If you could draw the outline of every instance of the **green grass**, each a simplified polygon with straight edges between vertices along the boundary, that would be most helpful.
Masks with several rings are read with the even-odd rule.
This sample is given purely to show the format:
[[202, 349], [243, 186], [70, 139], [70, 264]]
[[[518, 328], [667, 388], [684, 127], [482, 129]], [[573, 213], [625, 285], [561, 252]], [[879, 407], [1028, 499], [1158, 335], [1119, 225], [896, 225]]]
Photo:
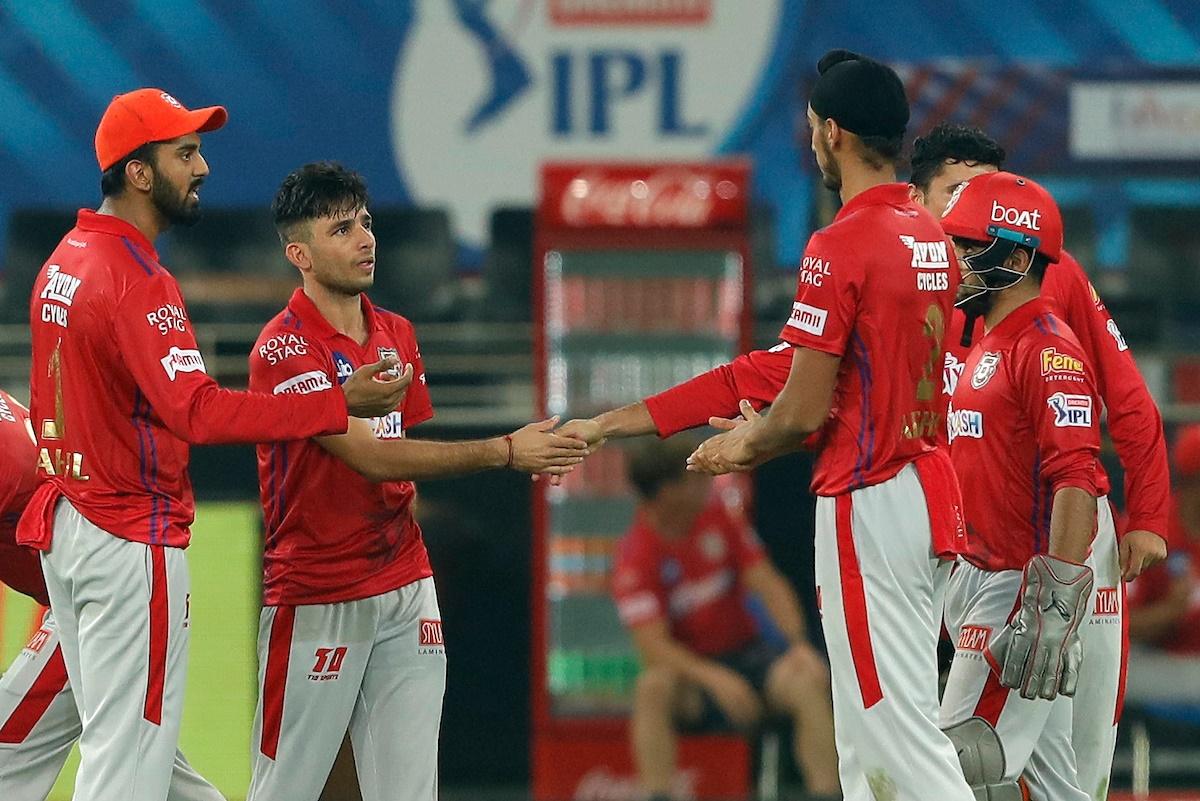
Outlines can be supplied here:
[[[193, 766], [231, 799], [243, 798], [250, 781], [250, 737], [256, 690], [256, 639], [260, 592], [259, 506], [253, 503], [200, 504], [188, 557], [191, 576], [191, 649], [181, 746]], [[7, 591], [0, 633], [0, 651], [7, 666], [27, 639], [34, 603], [14, 592]], [[48, 801], [66, 801], [70, 798], [77, 762], [77, 752], [73, 754]]]

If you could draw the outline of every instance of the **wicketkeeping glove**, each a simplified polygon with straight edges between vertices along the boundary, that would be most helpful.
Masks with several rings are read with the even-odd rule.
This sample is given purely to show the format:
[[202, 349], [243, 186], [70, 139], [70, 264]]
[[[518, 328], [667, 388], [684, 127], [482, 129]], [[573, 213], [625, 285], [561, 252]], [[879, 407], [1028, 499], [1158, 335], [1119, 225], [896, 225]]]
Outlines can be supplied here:
[[1077, 629], [1088, 613], [1087, 606], [1095, 579], [1089, 567], [1042, 554], [1031, 558], [1024, 569], [1019, 608], [1010, 622], [987, 646], [985, 655], [1004, 686], [1019, 690], [1022, 697], [1052, 700], [1060, 693], [1069, 697], [1075, 694], [1083, 651]]

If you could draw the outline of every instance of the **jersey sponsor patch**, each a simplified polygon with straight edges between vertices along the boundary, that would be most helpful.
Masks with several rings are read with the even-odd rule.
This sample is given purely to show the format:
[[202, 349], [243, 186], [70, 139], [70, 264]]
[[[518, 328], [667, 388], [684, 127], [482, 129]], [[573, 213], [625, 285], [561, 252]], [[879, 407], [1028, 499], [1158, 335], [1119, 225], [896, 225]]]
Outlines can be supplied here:
[[1095, 600], [1093, 612], [1093, 616], [1118, 616], [1120, 609], [1119, 592], [1116, 587], [1101, 587], [1096, 589]]
[[800, 284], [821, 287], [825, 278], [831, 275], [830, 262], [817, 256], [805, 255], [802, 260], [800, 272], [798, 280]]
[[1092, 425], [1093, 404], [1091, 396], [1070, 394], [1058, 392], [1046, 399], [1048, 404], [1055, 414], [1054, 426], [1059, 427], [1076, 427], [1087, 428]]
[[145, 315], [150, 327], [164, 336], [173, 331], [184, 333], [188, 319], [185, 309], [173, 304], [165, 304]]
[[83, 280], [61, 271], [61, 267], [55, 263], [47, 266], [47, 282], [39, 296], [44, 302], [41, 308], [40, 315], [42, 322], [50, 323], [66, 328], [68, 323], [68, 309], [72, 305], [74, 297]]
[[273, 336], [259, 346], [259, 356], [270, 365], [276, 365], [291, 357], [309, 355], [309, 343], [302, 335], [287, 332]]
[[901, 234], [898, 239], [913, 252], [909, 266], [917, 270], [949, 270], [948, 246], [946, 240], [926, 241], [921, 241], [912, 236]]
[[332, 388], [332, 384], [324, 371], [314, 370], [299, 374], [281, 382], [273, 388], [273, 394], [277, 395], [284, 394], [307, 394]]
[[971, 378], [971, 387], [977, 390], [985, 386], [995, 373], [998, 365], [1001, 359], [1001, 354], [996, 352], [986, 352], [981, 358], [974, 371]]
[[787, 325], [816, 336], [823, 335], [828, 313], [827, 310], [819, 308], [803, 302], [798, 301], [793, 304], [793, 310], [789, 319]]
[[340, 352], [334, 351], [332, 354], [335, 364], [338, 383], [341, 384], [354, 373], [354, 368], [352, 364], [346, 356]]
[[376, 438], [386, 440], [404, 438], [404, 433], [402, 415], [401, 411], [394, 411], [385, 416], [372, 418], [372, 423], [374, 434]]
[[441, 619], [420, 619], [418, 629], [418, 654], [439, 654], [444, 653], [444, 641], [442, 623]]
[[956, 646], [958, 650], [982, 652], [990, 639], [992, 632], [992, 628], [987, 626], [965, 625], [961, 631]]
[[947, 351], [945, 354], [943, 368], [943, 394], [949, 396], [953, 396], [965, 367], [965, 362], [961, 361], [954, 353]]
[[0, 394], [0, 420], [11, 423], [16, 423], [17, 420], [5, 398]]
[[951, 443], [959, 436], [977, 439], [983, 439], [983, 416], [980, 411], [966, 409], [958, 410], [950, 409], [947, 414], [947, 428], [948, 438]]
[[173, 346], [168, 353], [160, 361], [170, 381], [175, 381], [177, 374], [187, 372], [207, 372], [200, 352], [195, 349], [183, 349]]
[[1109, 318], [1106, 324], [1106, 328], [1108, 332], [1114, 339], [1117, 345], [1118, 351], [1122, 352], [1128, 350], [1128, 346], [1125, 339], [1119, 329], [1113, 318]]
[[1072, 355], [1058, 352], [1055, 347], [1049, 347], [1042, 350], [1040, 355], [1041, 373], [1042, 377], [1055, 377], [1060, 378], [1081, 377], [1085, 375], [1085, 366], [1082, 360]]

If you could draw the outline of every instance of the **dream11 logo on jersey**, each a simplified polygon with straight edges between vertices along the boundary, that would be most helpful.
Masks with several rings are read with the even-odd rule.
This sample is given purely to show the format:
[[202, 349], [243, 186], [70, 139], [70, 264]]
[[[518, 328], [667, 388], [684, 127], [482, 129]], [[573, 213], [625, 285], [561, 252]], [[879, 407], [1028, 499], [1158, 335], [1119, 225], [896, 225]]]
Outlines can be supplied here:
[[548, 160], [698, 160], [714, 154], [752, 98], [774, 47], [782, 0], [743, 3], [698, 0], [445, 0], [419, 4], [412, 30], [397, 62], [391, 105], [393, 145], [399, 171], [417, 203], [450, 207], [459, 233], [470, 245], [485, 243], [491, 210], [504, 203], [533, 203], [540, 164]]

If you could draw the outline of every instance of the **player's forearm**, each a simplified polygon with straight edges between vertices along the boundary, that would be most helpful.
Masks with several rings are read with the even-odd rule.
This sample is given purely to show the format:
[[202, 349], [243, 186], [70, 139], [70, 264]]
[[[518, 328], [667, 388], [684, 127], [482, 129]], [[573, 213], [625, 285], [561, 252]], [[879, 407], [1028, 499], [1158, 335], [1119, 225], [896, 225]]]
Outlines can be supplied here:
[[455, 477], [487, 469], [502, 468], [508, 464], [508, 444], [503, 437], [489, 439], [452, 442], [404, 439], [378, 442], [371, 455], [356, 469], [370, 480], [378, 482], [389, 481], [416, 481]]
[[666, 637], [638, 642], [640, 653], [645, 664], [664, 667], [673, 670], [685, 679], [696, 684], [704, 685], [717, 664], [681, 644], [672, 638]]
[[806, 637], [806, 627], [797, 596], [785, 579], [780, 576], [770, 581], [760, 594], [770, 616], [775, 625], [783, 636], [792, 644], [803, 642]]
[[222, 388], [213, 381], [207, 380], [197, 385], [147, 389], [148, 404], [174, 435], [187, 442], [195, 445], [256, 443], [293, 440], [345, 432], [348, 419], [344, 397], [337, 388], [305, 395], [275, 395], [257, 392], [240, 392]]
[[645, 401], [639, 401], [629, 405], [597, 415], [594, 420], [600, 427], [604, 438], [624, 438], [649, 434], [656, 432], [655, 423], [648, 409]]
[[1077, 487], [1063, 487], [1055, 493], [1052, 504], [1048, 552], [1051, 556], [1081, 564], [1086, 559], [1095, 528], [1096, 512], [1096, 498], [1091, 493]]

